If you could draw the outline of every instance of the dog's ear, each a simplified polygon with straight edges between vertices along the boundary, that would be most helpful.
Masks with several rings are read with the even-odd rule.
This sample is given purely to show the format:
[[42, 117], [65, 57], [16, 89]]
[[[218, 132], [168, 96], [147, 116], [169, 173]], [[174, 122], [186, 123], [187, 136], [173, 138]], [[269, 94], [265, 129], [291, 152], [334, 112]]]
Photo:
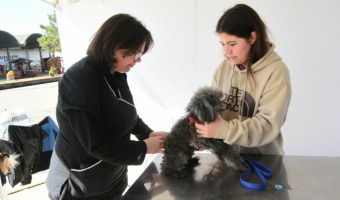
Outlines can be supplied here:
[[221, 103], [220, 99], [222, 96], [222, 92], [213, 89], [209, 87], [203, 87], [196, 91], [196, 92], [190, 101], [187, 107], [187, 112], [195, 117], [201, 122], [210, 122], [214, 121], [217, 117], [217, 113], [216, 112], [217, 108]]
[[0, 160], [0, 169], [4, 175], [7, 175], [8, 171], [8, 168], [14, 168], [20, 163], [16, 160], [19, 158], [19, 155], [17, 154], [8, 155], [2, 154]]
[[196, 116], [200, 122], [212, 122], [216, 119], [217, 115], [217, 114], [214, 109], [214, 108], [211, 104], [206, 98], [202, 98], [201, 100], [196, 107], [194, 111], [194, 112]]

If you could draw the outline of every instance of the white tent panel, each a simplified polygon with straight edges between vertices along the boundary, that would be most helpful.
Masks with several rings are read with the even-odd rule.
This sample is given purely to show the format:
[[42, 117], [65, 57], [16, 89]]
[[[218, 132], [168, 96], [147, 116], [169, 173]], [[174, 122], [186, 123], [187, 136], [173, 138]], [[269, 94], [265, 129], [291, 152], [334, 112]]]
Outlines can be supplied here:
[[213, 71], [224, 58], [217, 36], [214, 31], [218, 19], [226, 9], [240, 2], [246, 3], [254, 8], [268, 25], [271, 39], [276, 45], [276, 50], [286, 63], [290, 71], [293, 93], [291, 105], [286, 123], [283, 127], [283, 132], [286, 153], [292, 155], [313, 155], [340, 156], [340, 127], [339, 118], [340, 108], [337, 100], [340, 96], [340, 91], [337, 87], [340, 81], [338, 77], [340, 69], [337, 65], [339, 54], [340, 38], [340, 27], [337, 23], [340, 2], [335, 0], [324, 1], [320, 0], [299, 0], [276, 1], [268, 0], [256, 1], [216, 0], [212, 1], [196, 0], [187, 0], [183, 1], [168, 0], [56, 0], [57, 17], [63, 51], [64, 62], [66, 68], [85, 55], [87, 47], [92, 36], [101, 24], [112, 15], [119, 13], [128, 13], [141, 20], [152, 33], [155, 41], [155, 46], [149, 53], [142, 57], [142, 62], [137, 64], [128, 75], [131, 88], [135, 98], [135, 102], [142, 118], [155, 130], [169, 130], [171, 126], [178, 118], [184, 114], [184, 109], [194, 90], [203, 85], [210, 85]]

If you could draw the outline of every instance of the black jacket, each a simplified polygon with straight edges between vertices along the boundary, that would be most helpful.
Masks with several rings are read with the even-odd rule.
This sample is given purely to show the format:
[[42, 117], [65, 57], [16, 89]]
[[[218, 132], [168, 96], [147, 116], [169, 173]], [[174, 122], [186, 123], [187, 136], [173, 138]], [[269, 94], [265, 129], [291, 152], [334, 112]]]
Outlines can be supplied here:
[[[126, 179], [127, 165], [134, 165], [141, 164], [145, 158], [146, 150], [146, 144], [142, 141], [138, 141], [130, 140], [130, 134], [136, 135], [139, 140], [146, 139], [152, 131], [138, 116], [128, 84], [126, 73], [115, 73], [111, 74], [109, 70], [102, 66], [94, 64], [85, 57], [68, 69], [59, 82], [59, 93], [56, 113], [59, 127], [59, 132], [56, 143], [55, 152], [68, 169], [83, 169], [91, 166], [101, 160], [105, 163], [105, 171], [98, 169], [90, 173], [98, 176], [94, 176], [94, 182], [98, 181], [98, 184], [108, 184], [106, 185], [101, 185], [102, 191], [96, 191], [100, 194], [113, 189], [117, 183]], [[104, 174], [107, 180], [101, 180], [97, 178]]]

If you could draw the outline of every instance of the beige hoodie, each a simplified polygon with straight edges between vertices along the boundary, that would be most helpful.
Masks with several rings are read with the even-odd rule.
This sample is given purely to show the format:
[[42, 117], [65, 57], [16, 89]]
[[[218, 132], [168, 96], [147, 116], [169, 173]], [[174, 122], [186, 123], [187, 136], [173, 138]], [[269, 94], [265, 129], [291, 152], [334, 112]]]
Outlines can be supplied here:
[[291, 89], [290, 78], [288, 69], [276, 52], [274, 50], [275, 46], [273, 43], [270, 49], [265, 56], [252, 65], [253, 73], [256, 85], [250, 75], [247, 75], [247, 70], [241, 70], [227, 59], [223, 61], [215, 71], [212, 83], [212, 87], [220, 89], [226, 94], [225, 101], [228, 109], [222, 113], [223, 120], [221, 121], [216, 138], [223, 139], [225, 143], [237, 146], [240, 153], [270, 154], [277, 155], [284, 155], [281, 127], [284, 123], [286, 118], [291, 97]]

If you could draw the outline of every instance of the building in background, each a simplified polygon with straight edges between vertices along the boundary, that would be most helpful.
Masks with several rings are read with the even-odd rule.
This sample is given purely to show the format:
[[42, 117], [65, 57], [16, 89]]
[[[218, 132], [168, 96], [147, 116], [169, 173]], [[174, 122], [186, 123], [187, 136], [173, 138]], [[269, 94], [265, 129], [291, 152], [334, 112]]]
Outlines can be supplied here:
[[8, 71], [13, 70], [16, 75], [16, 79], [24, 77], [29, 77], [34, 76], [38, 73], [43, 73], [47, 70], [49, 70], [49, 66], [47, 65], [47, 61], [51, 58], [50, 53], [43, 50], [39, 45], [37, 38], [41, 37], [41, 34], [37, 33], [22, 35], [18, 35], [14, 36], [9, 33], [4, 31], [0, 31], [0, 76], [4, 76]]

